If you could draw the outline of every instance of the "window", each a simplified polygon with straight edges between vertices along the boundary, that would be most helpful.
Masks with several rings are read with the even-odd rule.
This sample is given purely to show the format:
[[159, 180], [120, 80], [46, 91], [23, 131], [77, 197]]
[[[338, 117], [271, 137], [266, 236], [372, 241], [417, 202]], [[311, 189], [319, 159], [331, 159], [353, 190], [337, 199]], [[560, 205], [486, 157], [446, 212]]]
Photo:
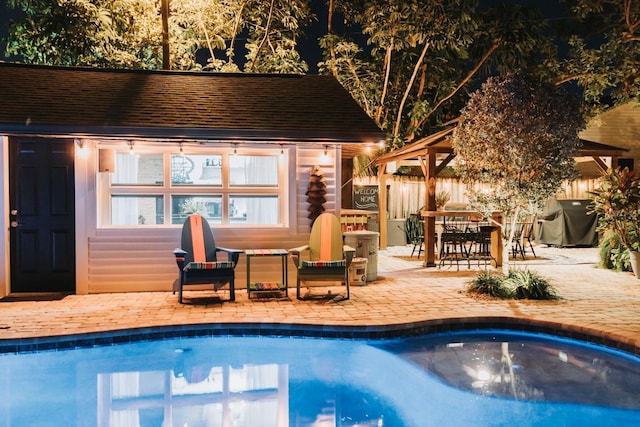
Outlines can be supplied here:
[[139, 148], [137, 144], [135, 153], [125, 150], [116, 152], [115, 172], [100, 174], [101, 195], [99, 199], [100, 225], [107, 226], [181, 225], [190, 213], [201, 213], [212, 224], [236, 226], [284, 226], [287, 201], [287, 156], [280, 154], [280, 150], [256, 148], [241, 154], [235, 154], [229, 149], [215, 150], [197, 147], [187, 153], [176, 153], [168, 147], [159, 146]]

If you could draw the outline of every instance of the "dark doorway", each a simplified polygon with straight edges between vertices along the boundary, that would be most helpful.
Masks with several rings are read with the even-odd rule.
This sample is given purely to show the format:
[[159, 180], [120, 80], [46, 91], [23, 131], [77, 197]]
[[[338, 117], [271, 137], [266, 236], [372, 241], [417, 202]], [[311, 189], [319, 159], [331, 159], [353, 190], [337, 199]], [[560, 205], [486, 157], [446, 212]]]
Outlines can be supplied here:
[[10, 249], [11, 293], [34, 292], [75, 292], [75, 211], [74, 168], [74, 140], [67, 140], [36, 138], [10, 138], [9, 174], [10, 186]]

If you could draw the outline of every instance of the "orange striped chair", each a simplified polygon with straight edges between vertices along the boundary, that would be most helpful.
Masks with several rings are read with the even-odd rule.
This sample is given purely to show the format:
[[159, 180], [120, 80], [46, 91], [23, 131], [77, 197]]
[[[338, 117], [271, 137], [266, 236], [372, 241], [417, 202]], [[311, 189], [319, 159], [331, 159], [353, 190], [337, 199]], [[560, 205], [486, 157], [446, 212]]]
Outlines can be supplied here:
[[[179, 302], [183, 304], [183, 287], [189, 285], [212, 284], [215, 291], [228, 284], [229, 290], [229, 301], [235, 301], [235, 290], [234, 286], [235, 274], [235, 268], [242, 250], [217, 247], [212, 232], [207, 220], [198, 214], [192, 214], [186, 219], [182, 229], [181, 247], [174, 250], [175, 257], [179, 270], [179, 276], [174, 286], [173, 292], [179, 291]], [[228, 256], [223, 260], [218, 260], [217, 256], [218, 252], [224, 252]]]
[[[334, 214], [328, 213], [322, 213], [316, 218], [311, 231], [309, 244], [288, 250], [290, 255], [297, 269], [297, 298], [301, 300], [301, 282], [342, 282], [346, 287], [346, 296], [339, 294], [335, 295], [329, 294], [323, 296], [335, 299], [349, 299], [350, 295], [349, 280], [349, 268], [355, 253], [355, 249], [343, 244], [343, 239], [340, 222]], [[304, 254], [307, 259], [302, 259]]]

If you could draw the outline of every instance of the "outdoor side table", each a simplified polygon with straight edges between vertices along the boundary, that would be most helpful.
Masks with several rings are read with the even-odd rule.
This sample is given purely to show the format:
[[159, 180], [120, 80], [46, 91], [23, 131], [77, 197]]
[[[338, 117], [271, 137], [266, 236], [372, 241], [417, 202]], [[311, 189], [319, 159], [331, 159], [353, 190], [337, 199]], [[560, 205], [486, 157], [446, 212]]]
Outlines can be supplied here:
[[[284, 249], [248, 249], [244, 251], [246, 258], [247, 272], [246, 274], [248, 299], [251, 299], [252, 294], [263, 295], [276, 292], [284, 293], [285, 296], [288, 296], [288, 270], [287, 266], [288, 250]], [[252, 282], [250, 277], [251, 271], [251, 259], [254, 257], [281, 257], [281, 264], [282, 282]]]

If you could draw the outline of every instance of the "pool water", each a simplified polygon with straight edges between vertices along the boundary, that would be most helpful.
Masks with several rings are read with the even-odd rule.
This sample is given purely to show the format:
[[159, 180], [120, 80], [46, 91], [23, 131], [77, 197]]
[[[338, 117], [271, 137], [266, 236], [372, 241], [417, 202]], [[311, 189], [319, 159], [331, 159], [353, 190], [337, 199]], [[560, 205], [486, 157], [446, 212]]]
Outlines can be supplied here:
[[248, 427], [295, 426], [539, 426], [640, 426], [640, 357], [593, 345], [544, 335], [493, 330], [379, 340], [324, 339], [295, 337], [229, 337], [181, 338], [69, 350], [0, 355], [0, 426], [158, 426], [244, 426]]

